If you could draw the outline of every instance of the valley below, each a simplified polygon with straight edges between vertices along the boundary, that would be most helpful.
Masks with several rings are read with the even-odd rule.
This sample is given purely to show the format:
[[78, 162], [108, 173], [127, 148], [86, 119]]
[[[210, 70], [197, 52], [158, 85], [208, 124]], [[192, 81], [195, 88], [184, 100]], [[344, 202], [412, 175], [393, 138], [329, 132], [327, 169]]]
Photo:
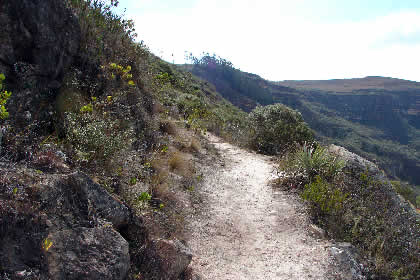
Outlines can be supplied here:
[[197, 61], [192, 65], [184, 65], [183, 67], [205, 80], [215, 85], [216, 90], [225, 98], [243, 110], [249, 112], [259, 105], [263, 106], [277, 103], [281, 103], [301, 112], [304, 119], [315, 132], [318, 139], [325, 144], [335, 144], [340, 145], [378, 164], [390, 177], [411, 183], [414, 187], [414, 191], [419, 195], [420, 188], [415, 186], [420, 184], [420, 83], [399, 79], [383, 77], [369, 77], [353, 79], [344, 79], [317, 81], [287, 81], [275, 82], [266, 80], [254, 74], [243, 72], [233, 67], [222, 58], [208, 56]]

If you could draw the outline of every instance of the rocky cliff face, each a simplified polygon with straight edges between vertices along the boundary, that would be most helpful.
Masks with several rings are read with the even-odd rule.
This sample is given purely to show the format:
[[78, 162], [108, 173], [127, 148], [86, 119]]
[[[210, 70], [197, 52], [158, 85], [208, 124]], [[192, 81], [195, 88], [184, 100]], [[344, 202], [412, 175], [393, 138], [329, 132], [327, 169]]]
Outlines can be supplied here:
[[[66, 153], [57, 144], [44, 144], [59, 125], [56, 107], [58, 95], [74, 94], [75, 89], [64, 88], [63, 79], [72, 69], [77, 58], [81, 37], [78, 20], [63, 0], [18, 0], [14, 1], [0, 1], [0, 23], [2, 30], [0, 37], [0, 73], [5, 73], [7, 90], [12, 91], [12, 95], [6, 106], [11, 116], [0, 123], [2, 127], [0, 138], [2, 147], [0, 161], [0, 279], [128, 279], [128, 272], [135, 268], [150, 279], [177, 279], [191, 261], [191, 254], [184, 244], [176, 240], [155, 240], [150, 237], [141, 217], [137, 216], [131, 208], [117, 197], [110, 194], [75, 166]], [[136, 133], [145, 133], [143, 108], [125, 106], [126, 122], [133, 126]], [[141, 92], [135, 89], [126, 101], [133, 105]], [[82, 73], [83, 68], [76, 71]]]
[[385, 137], [391, 140], [396, 141], [402, 144], [407, 144], [409, 140], [409, 125], [418, 129], [420, 126], [420, 116], [415, 113], [418, 109], [416, 103], [420, 97], [419, 93], [413, 92], [389, 92], [384, 91], [380, 92], [357, 92], [349, 94], [325, 94], [312, 92], [306, 96], [312, 102], [322, 103], [327, 108], [334, 111], [330, 117], [338, 116], [350, 121], [380, 129], [386, 132]]
[[48, 86], [57, 87], [57, 84], [51, 84], [55, 81], [60, 82], [64, 72], [72, 62], [73, 57], [78, 51], [80, 39], [80, 29], [77, 20], [70, 10], [65, 8], [63, 2], [59, 0], [51, 1], [36, 0], [34, 1], [25, 1], [1, 1], [2, 8], [0, 14], [0, 21], [3, 30], [2, 35], [2, 45], [0, 51], [0, 59], [3, 65], [8, 68], [6, 74], [13, 73], [18, 74], [20, 69], [17, 69], [16, 63], [22, 63], [31, 64], [33, 71], [32, 75], [37, 76], [37, 82], [43, 82]]

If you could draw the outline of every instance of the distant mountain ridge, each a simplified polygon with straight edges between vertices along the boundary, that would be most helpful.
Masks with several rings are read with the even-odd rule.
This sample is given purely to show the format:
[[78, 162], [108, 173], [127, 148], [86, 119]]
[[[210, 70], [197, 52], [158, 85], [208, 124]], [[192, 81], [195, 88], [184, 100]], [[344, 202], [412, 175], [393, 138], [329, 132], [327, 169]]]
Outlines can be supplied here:
[[288, 80], [277, 82], [280, 85], [298, 89], [316, 89], [325, 91], [340, 92], [351, 92], [355, 90], [366, 90], [373, 89], [375, 90], [380, 89], [388, 91], [415, 90], [420, 90], [420, 83], [418, 82], [389, 77], [373, 76], [368, 76], [364, 78], [341, 79], [321, 80]]

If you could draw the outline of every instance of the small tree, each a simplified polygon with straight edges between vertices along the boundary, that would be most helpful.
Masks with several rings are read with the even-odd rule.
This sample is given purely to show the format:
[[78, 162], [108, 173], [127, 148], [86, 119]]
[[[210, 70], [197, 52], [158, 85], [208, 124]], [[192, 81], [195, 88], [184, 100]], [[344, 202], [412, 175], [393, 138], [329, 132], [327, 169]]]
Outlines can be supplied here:
[[251, 137], [250, 141], [251, 147], [262, 153], [274, 155], [289, 149], [296, 143], [302, 144], [313, 140], [313, 133], [306, 123], [304, 121], [300, 112], [294, 110], [282, 104], [277, 104], [265, 106], [258, 106], [250, 113], [249, 117], [251, 125]]

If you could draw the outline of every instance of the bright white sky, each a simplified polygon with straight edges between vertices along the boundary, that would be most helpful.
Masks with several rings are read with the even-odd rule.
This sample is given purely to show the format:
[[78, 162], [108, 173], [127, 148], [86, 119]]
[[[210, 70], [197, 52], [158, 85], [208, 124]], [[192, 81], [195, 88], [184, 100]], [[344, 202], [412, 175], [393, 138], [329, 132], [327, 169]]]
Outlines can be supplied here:
[[204, 52], [214, 53], [232, 62], [236, 68], [259, 75], [270, 80], [294, 80], [352, 78], [370, 76], [385, 76], [420, 81], [420, 0], [120, 0], [120, 8], [126, 8], [126, 17], [135, 20], [139, 40], [143, 40], [155, 54], [170, 62], [184, 63], [185, 52], [191, 52], [197, 56]]

